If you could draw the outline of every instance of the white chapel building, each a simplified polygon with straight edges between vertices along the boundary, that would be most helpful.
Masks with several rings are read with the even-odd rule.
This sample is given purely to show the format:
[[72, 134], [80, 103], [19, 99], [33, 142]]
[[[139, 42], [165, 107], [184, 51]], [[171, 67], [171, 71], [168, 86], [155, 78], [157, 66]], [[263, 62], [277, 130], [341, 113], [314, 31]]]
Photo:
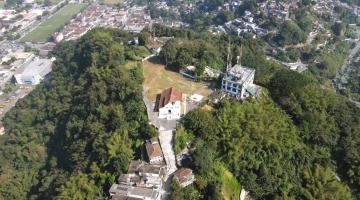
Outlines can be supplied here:
[[159, 105], [159, 118], [164, 119], [170, 120], [175, 119], [180, 119], [181, 113], [182, 93], [178, 90], [175, 88], [171, 87], [162, 91], [160, 98]]

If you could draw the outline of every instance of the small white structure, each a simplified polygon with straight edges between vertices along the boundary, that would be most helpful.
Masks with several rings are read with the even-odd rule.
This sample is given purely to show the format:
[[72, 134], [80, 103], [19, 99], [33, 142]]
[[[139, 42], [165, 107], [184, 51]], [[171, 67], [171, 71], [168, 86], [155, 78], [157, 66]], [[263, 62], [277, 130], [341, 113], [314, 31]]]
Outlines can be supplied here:
[[64, 38], [64, 37], [63, 33], [59, 32], [55, 32], [53, 35], [53, 38], [56, 43], [57, 43], [61, 42]]
[[258, 87], [253, 83], [255, 74], [255, 69], [254, 69], [243, 67], [239, 64], [235, 64], [224, 76], [222, 82], [222, 88], [220, 89], [226, 93], [236, 97], [238, 99], [244, 99], [250, 96], [256, 96], [257, 94], [257, 89]]
[[204, 96], [197, 94], [192, 94], [194, 95], [190, 96], [190, 100], [197, 103], [202, 101], [204, 97]]
[[221, 71], [214, 69], [210, 67], [206, 66], [204, 72], [205, 74], [212, 78], [217, 78], [221, 76], [222, 75]]
[[181, 111], [182, 93], [178, 90], [174, 88], [169, 88], [164, 90], [161, 94], [159, 104], [159, 118], [164, 119], [170, 120], [175, 119], [180, 119]]
[[1, 123], [0, 125], [0, 135], [4, 135], [5, 133], [5, 129]]
[[45, 76], [51, 72], [51, 66], [53, 61], [49, 59], [40, 59], [36, 58], [30, 63], [25, 67], [23, 72], [14, 75], [14, 76], [16, 80], [17, 84], [21, 84], [36, 85], [40, 83], [44, 78]]
[[6, 70], [0, 70], [0, 76], [1, 78], [5, 78], [9, 76], [10, 72], [11, 71], [4, 69]]

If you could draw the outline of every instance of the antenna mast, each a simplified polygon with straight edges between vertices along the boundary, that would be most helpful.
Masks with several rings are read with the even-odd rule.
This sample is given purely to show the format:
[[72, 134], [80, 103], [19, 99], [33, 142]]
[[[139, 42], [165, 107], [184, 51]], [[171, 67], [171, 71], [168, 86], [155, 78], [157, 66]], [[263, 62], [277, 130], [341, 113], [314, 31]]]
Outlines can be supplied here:
[[242, 52], [242, 43], [240, 47], [239, 56], [237, 58], [237, 63], [241, 66]]
[[231, 55], [231, 46], [230, 37], [229, 35], [228, 44], [227, 60], [226, 73], [227, 76], [229, 69], [231, 66], [231, 58], [232, 60]]

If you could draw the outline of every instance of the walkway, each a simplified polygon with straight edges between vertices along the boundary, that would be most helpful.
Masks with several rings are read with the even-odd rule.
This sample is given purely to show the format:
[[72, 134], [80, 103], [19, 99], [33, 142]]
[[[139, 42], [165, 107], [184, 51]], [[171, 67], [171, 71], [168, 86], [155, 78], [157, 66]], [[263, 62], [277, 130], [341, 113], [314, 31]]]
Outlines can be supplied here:
[[147, 108], [147, 112], [149, 120], [154, 126], [158, 128], [159, 132], [159, 139], [160, 143], [166, 163], [167, 167], [167, 172], [164, 179], [165, 180], [163, 186], [161, 193], [162, 193], [162, 199], [168, 199], [168, 195], [170, 194], [171, 190], [171, 184], [173, 173], [177, 170], [175, 154], [173, 150], [173, 140], [177, 123], [177, 120], [173, 120], [159, 119], [157, 114], [154, 110], [155, 102], [150, 100], [147, 96], [144, 88], [143, 96], [143, 100]]
[[167, 172], [164, 179], [166, 181], [163, 185], [163, 192], [162, 199], [169, 199], [166, 197], [170, 194], [171, 190], [171, 184], [173, 173], [177, 170], [176, 163], [175, 155], [172, 147], [173, 145], [174, 130], [160, 130], [159, 132], [159, 136], [160, 144], [162, 148], [167, 167]]

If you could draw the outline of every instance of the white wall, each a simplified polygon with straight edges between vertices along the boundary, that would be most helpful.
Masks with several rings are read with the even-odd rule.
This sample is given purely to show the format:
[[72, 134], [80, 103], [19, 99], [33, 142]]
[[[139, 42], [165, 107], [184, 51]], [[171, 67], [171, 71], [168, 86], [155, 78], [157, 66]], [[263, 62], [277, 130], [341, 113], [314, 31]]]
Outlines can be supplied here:
[[178, 119], [180, 118], [181, 106], [181, 102], [179, 101], [175, 101], [177, 102], [170, 102], [162, 108], [159, 109], [159, 118], [171, 120], [172, 119]]

